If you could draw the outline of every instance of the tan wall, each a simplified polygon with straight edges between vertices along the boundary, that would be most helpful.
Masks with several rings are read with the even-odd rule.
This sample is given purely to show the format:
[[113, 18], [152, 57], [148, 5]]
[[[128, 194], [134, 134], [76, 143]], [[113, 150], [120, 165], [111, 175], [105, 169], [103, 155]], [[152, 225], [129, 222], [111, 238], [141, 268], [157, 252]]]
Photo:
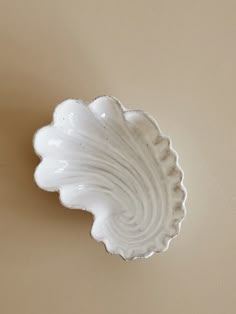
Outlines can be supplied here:
[[[116, 314], [120, 313], [201, 314], [236, 314], [235, 296], [236, 228], [236, 203], [235, 180], [236, 143], [235, 139], [236, 95], [235, 89], [236, 71], [236, 2], [228, 0], [173, 1], [149, 0], [145, 1], [111, 0], [88, 1], [76, 0], [60, 1], [0, 0], [0, 9], [0, 201], [0, 314], [7, 314]], [[179, 237], [172, 241], [169, 251], [162, 255], [156, 255], [150, 259], [125, 262], [120, 257], [107, 255], [102, 245], [91, 239], [89, 234], [92, 218], [88, 213], [67, 210], [60, 205], [57, 194], [47, 193], [37, 188], [33, 181], [33, 170], [40, 160], [34, 155], [31, 142], [33, 134], [37, 128], [50, 122], [53, 109], [57, 103], [69, 97], [90, 100], [101, 94], [114, 95], [129, 107], [143, 109], [156, 117], [162, 129], [172, 137], [174, 145], [180, 156], [180, 162], [185, 172], [185, 184], [188, 190], [188, 213]]]

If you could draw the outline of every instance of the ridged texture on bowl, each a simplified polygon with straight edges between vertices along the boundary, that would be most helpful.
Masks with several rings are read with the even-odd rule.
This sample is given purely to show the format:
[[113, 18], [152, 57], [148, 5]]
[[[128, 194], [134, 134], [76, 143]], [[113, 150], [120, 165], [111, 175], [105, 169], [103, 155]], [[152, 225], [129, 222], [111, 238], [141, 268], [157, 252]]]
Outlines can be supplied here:
[[65, 101], [56, 107], [52, 124], [37, 131], [34, 140], [35, 151], [42, 159], [35, 172], [35, 179], [39, 187], [48, 191], [59, 191], [61, 201], [66, 207], [86, 210], [94, 214], [94, 221], [91, 232], [92, 236], [99, 241], [103, 241], [108, 252], [121, 255], [125, 259], [150, 256], [155, 252], [161, 252], [167, 249], [170, 239], [178, 234], [181, 222], [185, 214], [184, 204], [185, 194], [182, 182], [182, 173], [178, 165], [176, 154], [170, 146], [170, 140], [161, 133], [155, 121], [148, 115], [142, 111], [127, 110], [113, 97], [104, 96], [96, 99], [88, 105], [82, 101], [72, 100]]

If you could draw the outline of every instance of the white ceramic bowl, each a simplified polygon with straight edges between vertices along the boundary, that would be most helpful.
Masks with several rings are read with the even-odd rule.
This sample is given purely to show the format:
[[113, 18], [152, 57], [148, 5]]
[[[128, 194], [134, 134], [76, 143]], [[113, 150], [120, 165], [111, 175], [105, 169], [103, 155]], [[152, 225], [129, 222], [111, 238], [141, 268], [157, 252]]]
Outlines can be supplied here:
[[59, 191], [62, 204], [69, 208], [86, 210], [95, 215], [91, 233], [96, 240], [104, 243], [108, 252], [121, 255], [125, 259], [131, 259], [150, 256], [155, 252], [165, 251], [168, 247], [170, 239], [178, 234], [181, 222], [185, 214], [184, 202], [185, 198], [185, 190], [182, 184], [182, 172], [179, 167], [176, 154], [171, 147], [169, 138], [163, 136], [156, 122], [147, 114], [142, 111], [134, 110], [127, 110], [115, 97], [102, 96], [87, 104], [80, 100], [66, 100], [56, 107], [53, 118], [53, 122], [37, 131], [34, 138], [34, 147], [37, 154], [41, 157], [41, 161], [35, 172], [35, 179], [38, 186], [47, 191]]

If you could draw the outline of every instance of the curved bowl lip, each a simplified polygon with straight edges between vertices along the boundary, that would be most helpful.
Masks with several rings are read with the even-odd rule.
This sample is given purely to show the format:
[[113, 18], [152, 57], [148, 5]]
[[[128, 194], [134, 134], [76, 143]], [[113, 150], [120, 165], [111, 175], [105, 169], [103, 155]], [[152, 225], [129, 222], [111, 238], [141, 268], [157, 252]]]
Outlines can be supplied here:
[[[187, 190], [183, 183], [184, 179], [184, 172], [179, 164], [179, 155], [173, 147], [171, 138], [163, 133], [157, 121], [150, 114], [143, 110], [139, 109], [127, 109], [116, 97], [109, 95], [101, 95], [96, 97], [90, 102], [79, 99], [66, 99], [57, 104], [54, 109], [52, 115], [52, 121], [48, 124], [41, 127], [37, 128], [33, 135], [32, 141], [32, 145], [36, 154], [40, 160], [39, 164], [36, 167], [34, 173], [34, 181], [37, 186], [42, 189], [48, 192], [53, 192], [47, 188], [39, 185], [36, 179], [35, 175], [36, 171], [44, 157], [38, 153], [35, 147], [36, 136], [41, 129], [45, 126], [51, 127], [55, 126], [54, 115], [56, 110], [64, 101], [69, 100], [79, 102], [84, 105], [87, 106], [98, 98], [107, 97], [114, 99], [116, 101], [123, 113], [126, 112], [138, 112], [148, 118], [151, 123], [155, 126], [156, 130], [160, 132], [160, 135], [168, 139], [169, 143], [169, 149], [175, 154], [176, 158], [176, 165], [181, 174], [181, 179], [178, 181], [184, 194], [181, 202], [182, 208], [184, 212], [183, 217], [179, 220], [178, 225], [178, 232], [172, 236], [168, 236], [168, 240], [164, 249], [160, 251], [156, 250], [147, 253], [142, 256], [133, 256], [129, 258], [124, 257], [121, 253], [114, 253], [109, 251], [104, 241], [99, 241], [92, 235], [92, 227], [90, 231], [90, 236], [97, 242], [101, 242], [109, 255], [118, 255], [125, 261], [130, 261], [138, 259], [145, 259], [150, 257], [156, 253], [161, 254], [168, 250], [171, 240], [175, 238], [179, 234], [181, 230], [182, 224], [186, 217], [186, 202], [188, 194], [187, 195]], [[75, 210], [75, 208], [65, 205], [61, 198], [60, 187], [53, 191], [59, 194], [59, 201], [61, 205], [67, 209]], [[77, 208], [80, 210], [89, 212], [92, 216], [94, 222], [96, 216], [92, 213], [86, 208]]]

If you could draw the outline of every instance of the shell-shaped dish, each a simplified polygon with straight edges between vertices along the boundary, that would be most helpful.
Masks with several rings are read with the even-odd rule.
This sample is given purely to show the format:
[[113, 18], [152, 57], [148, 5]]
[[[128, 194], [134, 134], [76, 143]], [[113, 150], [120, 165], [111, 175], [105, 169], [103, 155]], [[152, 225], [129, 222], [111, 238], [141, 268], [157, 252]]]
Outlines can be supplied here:
[[128, 110], [114, 97], [102, 96], [87, 104], [80, 100], [67, 100], [58, 105], [55, 110], [52, 123], [38, 130], [34, 138], [34, 147], [37, 154], [41, 157], [41, 161], [35, 172], [35, 180], [39, 187], [47, 191], [59, 191], [62, 204], [69, 208], [86, 210], [94, 214], [94, 221], [91, 231], [92, 236], [98, 241], [102, 241], [105, 245], [108, 252], [121, 255], [125, 259], [133, 259], [137, 257], [148, 257], [157, 252], [165, 251], [168, 247], [170, 239], [178, 234], [181, 222], [185, 214], [185, 190], [182, 183], [182, 172], [179, 167], [176, 154], [171, 147], [169, 138], [162, 134], [156, 122], [149, 115], [142, 111]]

